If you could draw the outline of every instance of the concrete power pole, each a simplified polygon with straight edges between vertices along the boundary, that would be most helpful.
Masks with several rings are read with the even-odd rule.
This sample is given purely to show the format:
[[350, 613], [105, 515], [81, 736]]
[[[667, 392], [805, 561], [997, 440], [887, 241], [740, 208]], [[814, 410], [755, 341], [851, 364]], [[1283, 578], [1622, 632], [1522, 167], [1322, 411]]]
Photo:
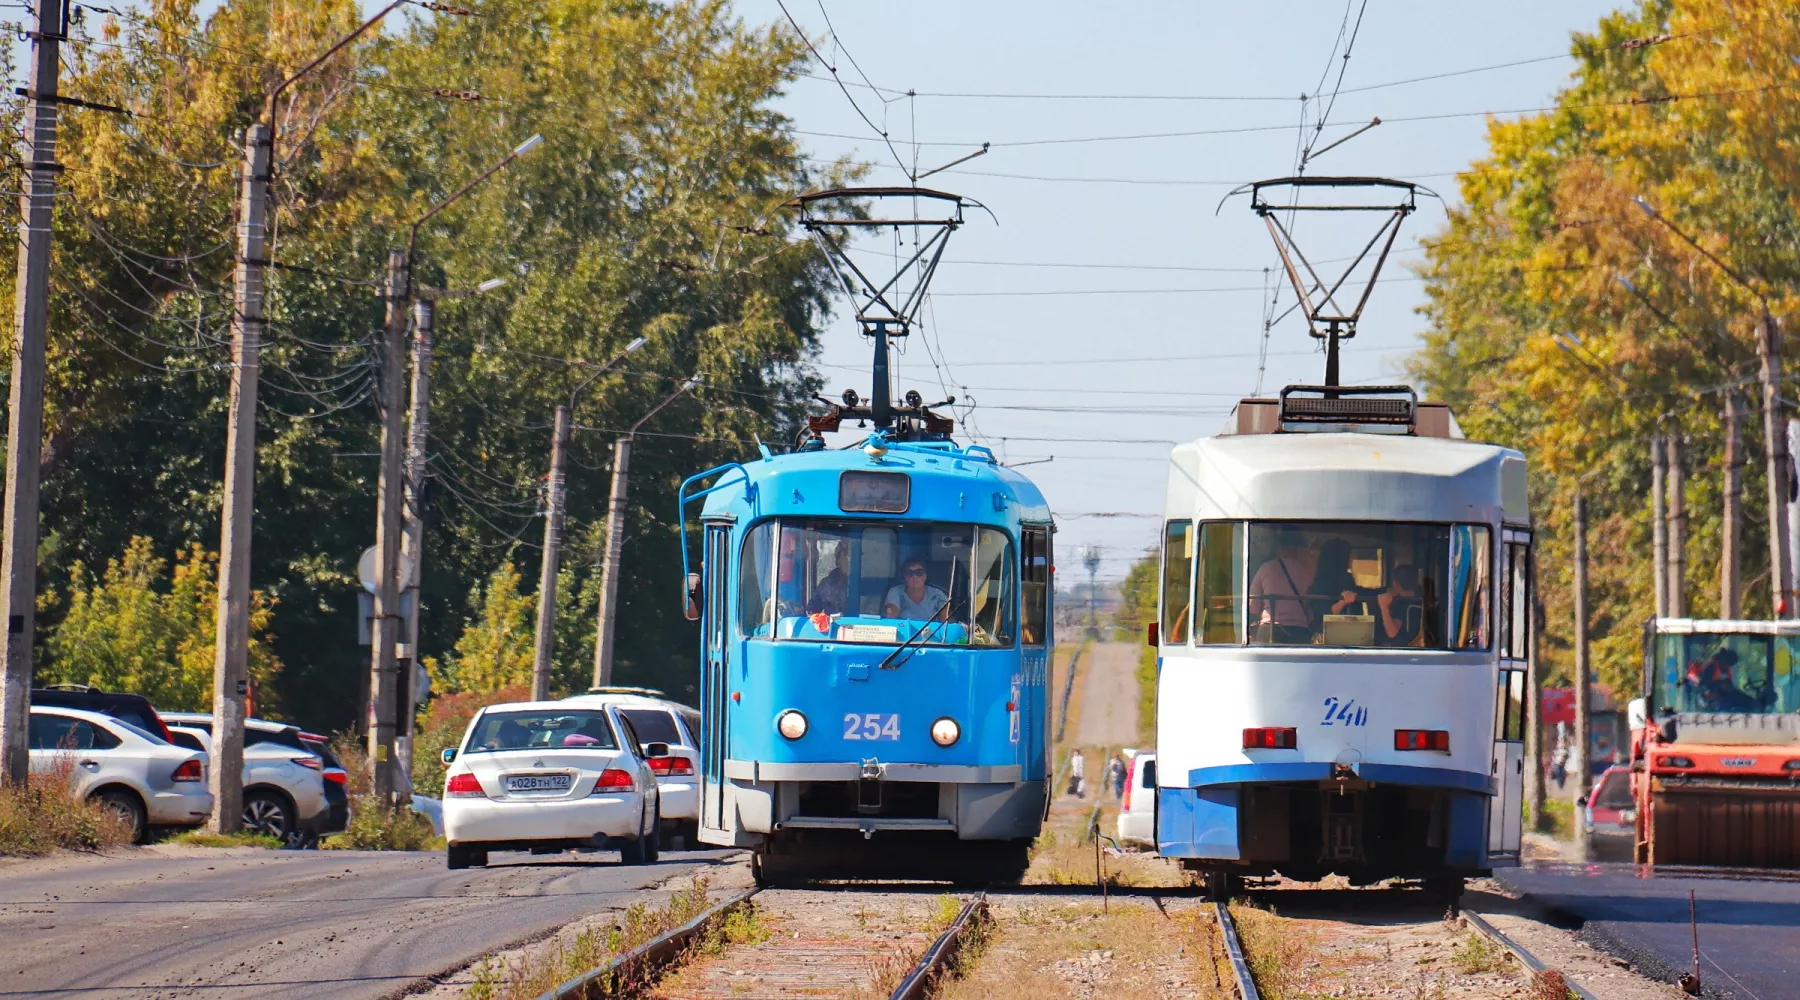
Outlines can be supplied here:
[[1666, 486], [1664, 441], [1660, 435], [1650, 438], [1652, 469], [1653, 583], [1655, 617], [1662, 618], [1668, 615], [1668, 528], [1666, 516]]
[[413, 728], [419, 700], [419, 665], [418, 642], [421, 615], [420, 588], [422, 577], [423, 511], [425, 484], [428, 473], [429, 383], [434, 337], [435, 302], [423, 296], [414, 302], [409, 416], [405, 465], [405, 513], [401, 543], [400, 566], [408, 571], [408, 579], [401, 581], [402, 606], [408, 609], [405, 638], [407, 675], [401, 708], [397, 746], [405, 751], [398, 755], [398, 763], [410, 787], [412, 778], [410, 757]]
[[220, 832], [236, 831], [241, 823], [244, 704], [247, 691], [249, 580], [254, 484], [256, 414], [263, 316], [267, 198], [272, 140], [267, 125], [255, 124], [245, 134], [239, 213], [239, 251], [234, 284], [235, 307], [232, 324], [232, 367], [223, 498], [213, 697], [213, 737], [209, 783], [216, 799], [210, 827]]
[[1740, 617], [1741, 579], [1741, 471], [1743, 460], [1740, 436], [1742, 416], [1741, 402], [1736, 389], [1727, 389], [1725, 399], [1725, 442], [1722, 531], [1720, 579], [1720, 618], [1735, 619]]
[[565, 464], [570, 428], [570, 407], [560, 404], [555, 410], [550, 471], [547, 483], [546, 520], [540, 572], [532, 680], [532, 699], [548, 700], [552, 656], [554, 652], [554, 632], [559, 562], [566, 507]]
[[1574, 783], [1574, 797], [1581, 798], [1590, 792], [1591, 776], [1588, 757], [1591, 735], [1591, 688], [1592, 682], [1588, 630], [1588, 576], [1586, 507], [1584, 495], [1578, 487], [1574, 502], [1574, 652], [1575, 656], [1574, 701], [1575, 724], [1571, 750], [1567, 766]]
[[633, 439], [628, 435], [615, 440], [608, 508], [608, 514], [599, 611], [599, 632], [597, 636], [593, 683], [595, 687], [605, 687], [611, 684], [615, 654], [615, 626], [624, 532], [624, 520], [627, 510], [628, 477]]
[[403, 374], [408, 297], [408, 254], [395, 249], [389, 253], [386, 289], [386, 317], [380, 367], [380, 405], [382, 422], [376, 524], [376, 575], [372, 635], [369, 746], [374, 795], [379, 802], [390, 802], [396, 790], [397, 678], [396, 646], [403, 626], [399, 596], [398, 568], [403, 524]]
[[1685, 474], [1682, 450], [1683, 437], [1678, 433], [1665, 439], [1665, 461], [1667, 474], [1668, 558], [1666, 573], [1668, 612], [1670, 617], [1686, 617], [1685, 584], [1687, 525], [1685, 494]]
[[1101, 554], [1098, 546], [1087, 546], [1083, 553], [1083, 561], [1089, 576], [1088, 601], [1089, 618], [1088, 629], [1089, 635], [1094, 638], [1099, 638], [1097, 619], [1097, 571], [1101, 562]]
[[[1788, 494], [1787, 526], [1789, 542], [1788, 549], [1790, 562], [1800, 560], [1800, 489], [1795, 489]], [[1800, 420], [1789, 418], [1786, 427], [1790, 468], [1795, 455], [1800, 455]], [[1790, 602], [1790, 613], [1794, 610]]]
[[1763, 416], [1765, 447], [1772, 618], [1794, 618], [1795, 610], [1793, 571], [1789, 547], [1788, 509], [1792, 488], [1790, 457], [1783, 399], [1780, 393], [1782, 380], [1781, 333], [1779, 325], [1765, 306], [1758, 324], [1758, 355], [1763, 394]]
[[35, 610], [43, 399], [46, 358], [48, 285], [56, 172], [57, 100], [61, 42], [66, 34], [67, 11], [62, 0], [39, 0], [27, 97], [32, 101], [25, 128], [28, 146], [25, 191], [20, 198], [21, 221], [18, 252], [15, 323], [10, 391], [4, 510], [4, 576], [0, 583], [0, 599], [8, 613], [3, 681], [0, 685], [0, 783], [24, 786], [29, 773], [28, 736]]

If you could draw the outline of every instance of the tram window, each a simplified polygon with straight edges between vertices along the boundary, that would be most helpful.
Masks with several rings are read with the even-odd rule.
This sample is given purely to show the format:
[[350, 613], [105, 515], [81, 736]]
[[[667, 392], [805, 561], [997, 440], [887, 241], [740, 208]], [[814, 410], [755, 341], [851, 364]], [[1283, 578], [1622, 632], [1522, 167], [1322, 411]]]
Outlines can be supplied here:
[[768, 636], [774, 621], [774, 603], [770, 585], [773, 572], [775, 522], [765, 521], [747, 532], [741, 548], [739, 570], [740, 592], [740, 614], [742, 633], [746, 636]]
[[1243, 590], [1244, 558], [1244, 525], [1236, 522], [1213, 522], [1200, 525], [1200, 563], [1196, 587], [1197, 597], [1199, 641], [1204, 644], [1235, 644], [1243, 642], [1244, 618]]
[[1046, 641], [1051, 579], [1050, 534], [1046, 528], [1024, 528], [1022, 532], [1021, 640], [1026, 645], [1043, 645]]
[[1502, 741], [1523, 741], [1525, 728], [1525, 671], [1502, 669], [1498, 674], [1497, 708], [1496, 739]]
[[1479, 525], [1456, 525], [1451, 528], [1450, 568], [1448, 594], [1453, 623], [1453, 649], [1485, 650], [1491, 647], [1492, 550], [1489, 528]]
[[1500, 591], [1500, 645], [1502, 658], [1521, 660], [1528, 659], [1530, 644], [1530, 548], [1527, 543], [1509, 542], [1504, 546], [1503, 582]]
[[981, 528], [979, 534], [975, 553], [972, 625], [972, 644], [990, 646], [1010, 646], [1013, 642], [1013, 614], [1012, 599], [1014, 568], [1011, 543], [1005, 532], [990, 528]]
[[1163, 556], [1161, 642], [1166, 645], [1188, 643], [1191, 618], [1191, 592], [1195, 552], [1195, 542], [1192, 523], [1187, 521], [1171, 521], [1166, 524]]

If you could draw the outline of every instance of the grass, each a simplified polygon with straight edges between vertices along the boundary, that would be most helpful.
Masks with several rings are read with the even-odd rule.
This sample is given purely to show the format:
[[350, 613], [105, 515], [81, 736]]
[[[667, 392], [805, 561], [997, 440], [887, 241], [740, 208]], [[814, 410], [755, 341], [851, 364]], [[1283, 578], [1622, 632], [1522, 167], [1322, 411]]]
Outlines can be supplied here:
[[1560, 840], [1574, 840], [1576, 835], [1576, 814], [1573, 802], [1569, 799], [1552, 794], [1547, 795], [1538, 831]]
[[279, 849], [283, 846], [277, 838], [264, 834], [245, 831], [223, 834], [199, 829], [184, 832], [168, 839], [167, 843], [189, 846], [213, 848], [252, 847], [270, 849]]
[[1138, 742], [1141, 747], [1152, 747], [1156, 745], [1155, 724], [1157, 681], [1157, 650], [1143, 645], [1139, 651], [1139, 658], [1135, 673], [1138, 686]]
[[436, 835], [429, 820], [413, 811], [409, 804], [390, 806], [375, 799], [373, 795], [359, 795], [353, 799], [350, 825], [343, 833], [327, 838], [319, 845], [325, 849], [361, 850], [426, 851], [442, 850], [445, 845], [443, 838]]
[[1317, 931], [1280, 917], [1274, 911], [1239, 904], [1231, 906], [1231, 914], [1237, 926], [1241, 943], [1259, 991], [1266, 1000], [1296, 1000], [1311, 994], [1307, 989], [1310, 971], [1320, 966]]
[[49, 772], [31, 774], [23, 787], [0, 782], [0, 856], [37, 856], [59, 849], [91, 851], [127, 844], [130, 832], [119, 818], [103, 807], [72, 795], [70, 777], [74, 766], [72, 757], [57, 763]]
[[1485, 937], [1470, 932], [1457, 945], [1452, 954], [1452, 963], [1458, 971], [1466, 975], [1495, 972], [1504, 970], [1509, 957], [1506, 951]]
[[[1203, 1000], [1237, 1000], [1228, 964], [1220, 964], [1220, 945], [1208, 956], [1212, 920], [1203, 912], [1176, 909], [1169, 917], [1140, 899], [1119, 899], [1105, 911], [1097, 902], [1028, 904], [1002, 914], [986, 935], [978, 961], [966, 968], [964, 978], [944, 984], [933, 995], [941, 1000], [1059, 1000], [1086, 997], [1147, 997], [1187, 994]], [[1186, 981], [1179, 991], [1167, 979], [1176, 974]]]
[[[524, 959], [509, 963], [484, 960], [475, 970], [475, 980], [466, 994], [469, 1000], [529, 1000], [566, 981], [604, 965], [617, 956], [695, 918], [711, 906], [706, 878], [697, 875], [688, 886], [674, 893], [664, 906], [654, 907], [640, 902], [628, 908], [619, 924], [609, 928], [589, 928], [569, 938], [556, 937], [548, 948], [529, 951]], [[756, 943], [769, 937], [753, 909], [747, 908], [729, 916], [697, 943], [693, 953], [717, 953], [734, 944]], [[605, 984], [598, 991], [603, 995], [636, 992], [643, 984]]]

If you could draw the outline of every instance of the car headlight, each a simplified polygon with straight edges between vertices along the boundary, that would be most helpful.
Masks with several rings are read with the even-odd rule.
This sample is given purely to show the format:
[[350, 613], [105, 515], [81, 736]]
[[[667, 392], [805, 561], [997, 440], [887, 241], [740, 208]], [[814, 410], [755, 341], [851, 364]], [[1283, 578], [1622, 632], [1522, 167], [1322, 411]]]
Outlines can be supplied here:
[[777, 729], [782, 736], [790, 740], [797, 740], [804, 736], [808, 730], [808, 722], [804, 715], [797, 710], [789, 709], [779, 714], [777, 721]]
[[948, 717], [943, 717], [936, 720], [930, 728], [930, 734], [933, 741], [941, 747], [948, 747], [954, 744], [960, 738], [960, 727], [954, 720]]

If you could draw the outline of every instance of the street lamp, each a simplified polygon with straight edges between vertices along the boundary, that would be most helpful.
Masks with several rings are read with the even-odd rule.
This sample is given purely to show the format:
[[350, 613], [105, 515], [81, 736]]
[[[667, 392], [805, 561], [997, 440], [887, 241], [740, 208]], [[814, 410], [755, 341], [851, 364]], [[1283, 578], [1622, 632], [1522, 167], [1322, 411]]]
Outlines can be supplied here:
[[633, 439], [640, 428], [661, 410], [699, 385], [701, 376], [694, 376], [683, 383], [680, 388], [647, 412], [615, 443], [608, 511], [607, 529], [595, 651], [594, 687], [605, 687], [611, 683], [614, 661], [617, 600], [628, 484], [627, 480]]
[[1638, 195], [1632, 201], [1639, 209], [1715, 265], [1725, 275], [1756, 298], [1760, 306], [1756, 344], [1763, 395], [1767, 492], [1767, 508], [1773, 617], [1790, 617], [1796, 605], [1788, 528], [1791, 466], [1788, 444], [1788, 430], [1782, 418], [1780, 332], [1766, 294], [1656, 210], [1645, 197]]
[[375, 577], [371, 662], [371, 715], [368, 736], [374, 795], [381, 803], [393, 800], [398, 776], [406, 773], [395, 758], [396, 737], [406, 726], [399, 716], [397, 648], [401, 622], [399, 567], [404, 520], [402, 449], [404, 412], [402, 383], [407, 301], [411, 295], [411, 278], [420, 227], [542, 141], [541, 135], [533, 135], [469, 182], [437, 202], [411, 224], [406, 251], [390, 251], [388, 264], [387, 311], [380, 375], [382, 425], [377, 506]]
[[634, 339], [620, 352], [588, 376], [571, 392], [568, 404], [555, 407], [550, 472], [547, 488], [547, 516], [541, 557], [532, 682], [533, 700], [548, 699], [551, 658], [554, 651], [555, 600], [566, 505], [566, 453], [570, 436], [571, 417], [577, 398], [602, 375], [648, 344], [647, 338], [641, 336]]

